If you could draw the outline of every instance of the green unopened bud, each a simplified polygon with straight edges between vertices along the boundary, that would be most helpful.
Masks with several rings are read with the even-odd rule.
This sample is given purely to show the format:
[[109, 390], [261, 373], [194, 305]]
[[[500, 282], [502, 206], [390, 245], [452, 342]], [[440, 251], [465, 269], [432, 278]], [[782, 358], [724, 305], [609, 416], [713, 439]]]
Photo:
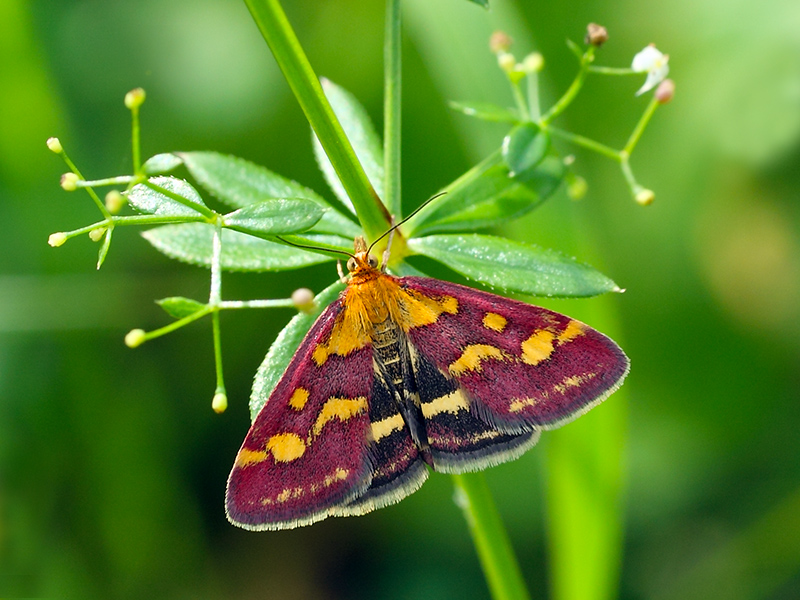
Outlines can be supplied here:
[[215, 412], [219, 414], [223, 413], [227, 409], [228, 403], [227, 395], [223, 392], [219, 392], [214, 395], [212, 402], [212, 408]]
[[649, 189], [641, 188], [635, 195], [635, 199], [637, 203], [643, 206], [649, 205], [655, 200], [655, 195], [653, 191]]
[[523, 70], [527, 73], [538, 73], [544, 68], [544, 57], [538, 52], [533, 53], [529, 54], [523, 59], [522, 66]]
[[498, 55], [498, 64], [503, 71], [509, 74], [513, 72], [516, 65], [516, 60], [511, 53], [504, 52], [499, 54]]
[[142, 105], [146, 98], [146, 94], [144, 88], [136, 88], [126, 93], [124, 101], [126, 107], [131, 110], [139, 108]]
[[671, 101], [674, 96], [675, 90], [675, 84], [673, 80], [669, 79], [666, 79], [658, 85], [654, 94], [655, 99], [661, 104], [665, 104]]
[[91, 230], [88, 235], [92, 241], [97, 242], [101, 240], [103, 236], [106, 232], [106, 227], [102, 227], [97, 229]]
[[490, 49], [494, 54], [507, 53], [513, 42], [512, 38], [507, 33], [498, 30], [491, 35], [489, 43]]
[[295, 307], [302, 312], [309, 313], [314, 309], [315, 305], [314, 299], [315, 297], [313, 292], [307, 288], [300, 288], [292, 292], [291, 299]]
[[81, 180], [75, 173], [69, 172], [61, 176], [60, 184], [62, 188], [66, 191], [75, 191], [77, 188], [77, 183]]
[[579, 200], [584, 197], [588, 190], [588, 185], [585, 179], [580, 176], [575, 176], [569, 183], [567, 187], [568, 195], [574, 200]]
[[59, 139], [56, 137], [50, 137], [46, 142], [48, 149], [57, 154], [63, 153], [63, 149]]
[[117, 190], [111, 190], [106, 194], [105, 199], [105, 205], [107, 210], [112, 214], [117, 214], [122, 208], [124, 206], [125, 200], [121, 193]]
[[605, 27], [602, 26], [595, 23], [590, 23], [587, 27], [587, 31], [584, 42], [588, 45], [598, 47], [602, 46], [608, 39], [608, 33]]
[[133, 329], [127, 334], [124, 339], [127, 346], [131, 348], [135, 348], [142, 344], [145, 341], [146, 335], [145, 331], [141, 329]]
[[52, 247], [58, 247], [62, 245], [67, 241], [68, 237], [64, 232], [57, 232], [50, 235], [48, 239], [48, 244]]

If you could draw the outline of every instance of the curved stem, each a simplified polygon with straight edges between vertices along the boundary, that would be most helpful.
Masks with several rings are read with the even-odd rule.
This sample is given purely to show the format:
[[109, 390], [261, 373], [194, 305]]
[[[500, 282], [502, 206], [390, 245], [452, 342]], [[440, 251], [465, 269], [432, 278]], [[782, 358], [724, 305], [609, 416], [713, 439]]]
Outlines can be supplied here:
[[401, 37], [402, 25], [400, 0], [386, 0], [386, 12], [384, 56], [384, 155], [385, 203], [390, 213], [398, 220], [402, 219], [401, 172], [401, 133], [402, 59]]

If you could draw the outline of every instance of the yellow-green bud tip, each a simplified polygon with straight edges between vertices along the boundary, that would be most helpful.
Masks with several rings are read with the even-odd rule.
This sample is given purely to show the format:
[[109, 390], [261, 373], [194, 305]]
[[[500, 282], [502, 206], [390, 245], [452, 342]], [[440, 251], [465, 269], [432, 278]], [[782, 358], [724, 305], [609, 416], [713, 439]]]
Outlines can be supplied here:
[[63, 153], [63, 149], [59, 139], [56, 137], [50, 137], [46, 142], [48, 149], [57, 154]]
[[121, 193], [117, 190], [111, 190], [106, 194], [105, 199], [105, 205], [107, 210], [112, 214], [117, 214], [122, 208], [124, 204], [125, 200]]
[[69, 172], [62, 175], [60, 180], [60, 184], [62, 188], [66, 191], [75, 191], [77, 188], [77, 184], [80, 179], [75, 173]]
[[139, 108], [142, 105], [146, 98], [146, 94], [144, 88], [136, 88], [126, 93], [124, 101], [126, 107], [131, 110]]
[[674, 96], [675, 90], [675, 84], [673, 80], [669, 79], [666, 79], [658, 85], [654, 94], [655, 99], [661, 104], [665, 104], [671, 101]]
[[101, 240], [106, 231], [106, 227], [102, 227], [97, 229], [91, 230], [88, 235], [92, 241], [97, 242]]
[[605, 27], [602, 26], [595, 23], [590, 23], [587, 27], [587, 32], [584, 40], [586, 44], [598, 47], [602, 46], [608, 39], [608, 33]]
[[315, 304], [314, 299], [315, 297], [313, 292], [307, 288], [300, 288], [292, 292], [291, 299], [295, 307], [299, 310], [307, 313], [313, 311]]
[[489, 45], [492, 52], [496, 54], [508, 52], [513, 42], [512, 38], [507, 33], [498, 30], [493, 33], [490, 38]]
[[504, 52], [498, 54], [498, 64], [503, 71], [510, 74], [512, 72], [513, 72], [516, 66], [516, 58], [510, 53]]
[[58, 247], [62, 245], [67, 241], [68, 237], [64, 232], [58, 232], [50, 235], [48, 239], [48, 244], [52, 247]]
[[584, 197], [588, 190], [588, 185], [586, 181], [583, 177], [577, 176], [568, 184], [568, 195], [574, 200], [579, 200]]
[[655, 200], [655, 195], [653, 191], [648, 189], [640, 189], [635, 195], [635, 199], [637, 203], [643, 206], [649, 205]]
[[538, 52], [533, 53], [529, 54], [523, 59], [522, 66], [523, 70], [527, 73], [538, 73], [544, 68], [544, 57]]
[[144, 330], [140, 329], [132, 329], [125, 337], [125, 344], [131, 348], [135, 348], [142, 344], [145, 340], [146, 335]]
[[216, 413], [220, 414], [224, 412], [227, 408], [228, 404], [227, 396], [224, 392], [219, 392], [214, 395], [212, 402], [212, 408]]

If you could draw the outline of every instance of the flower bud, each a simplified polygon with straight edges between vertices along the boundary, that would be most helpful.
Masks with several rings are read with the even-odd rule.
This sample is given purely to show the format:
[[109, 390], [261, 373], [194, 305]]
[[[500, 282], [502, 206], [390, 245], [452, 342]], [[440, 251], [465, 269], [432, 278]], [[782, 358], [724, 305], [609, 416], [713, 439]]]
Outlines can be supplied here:
[[661, 104], [665, 104], [671, 101], [674, 96], [675, 90], [675, 84], [673, 80], [669, 79], [666, 79], [658, 85], [654, 94], [655, 99]]
[[523, 59], [522, 66], [523, 70], [527, 73], [538, 73], [544, 68], [544, 60], [542, 55], [538, 51], [533, 53], [529, 54]]
[[513, 41], [509, 35], [503, 31], [497, 30], [490, 36], [489, 46], [492, 52], [496, 54], [505, 53], [510, 49]]
[[587, 45], [598, 47], [602, 46], [608, 39], [608, 33], [605, 27], [602, 26], [595, 23], [590, 23], [587, 27], [587, 32], [584, 40]]
[[97, 242], [101, 240], [103, 236], [106, 232], [105, 226], [100, 228], [91, 230], [88, 235], [93, 242]]
[[653, 191], [649, 189], [641, 188], [635, 195], [635, 199], [637, 203], [643, 206], [649, 205], [655, 200], [655, 195]]
[[131, 110], [139, 108], [142, 105], [146, 98], [146, 94], [144, 88], [136, 88], [126, 93], [124, 101], [126, 107]]
[[48, 149], [57, 154], [63, 153], [63, 149], [59, 139], [56, 137], [50, 137], [46, 142]]
[[212, 409], [218, 414], [224, 413], [227, 408], [228, 404], [228, 400], [226, 394], [223, 392], [219, 392], [214, 395], [212, 402]]
[[131, 348], [135, 348], [142, 344], [145, 340], [146, 336], [145, 331], [141, 329], [133, 329], [125, 336], [124, 340], [126, 345]]
[[498, 64], [502, 70], [508, 74], [512, 73], [516, 65], [516, 60], [512, 54], [505, 52], [497, 54]]
[[107, 210], [112, 214], [116, 214], [120, 211], [123, 206], [125, 201], [121, 193], [117, 190], [111, 190], [106, 194], [105, 199], [105, 205]]
[[68, 237], [64, 232], [58, 232], [50, 235], [48, 239], [48, 244], [52, 247], [58, 247], [62, 245], [67, 241]]
[[579, 176], [575, 176], [572, 181], [568, 182], [567, 190], [569, 197], [574, 200], [579, 200], [584, 197], [588, 190], [588, 185], [585, 179]]
[[309, 313], [314, 309], [315, 304], [314, 300], [315, 296], [311, 290], [307, 288], [300, 288], [292, 292], [291, 299], [295, 307], [302, 312]]
[[62, 188], [66, 191], [75, 191], [77, 188], [77, 184], [80, 179], [75, 173], [69, 172], [61, 176], [60, 184]]

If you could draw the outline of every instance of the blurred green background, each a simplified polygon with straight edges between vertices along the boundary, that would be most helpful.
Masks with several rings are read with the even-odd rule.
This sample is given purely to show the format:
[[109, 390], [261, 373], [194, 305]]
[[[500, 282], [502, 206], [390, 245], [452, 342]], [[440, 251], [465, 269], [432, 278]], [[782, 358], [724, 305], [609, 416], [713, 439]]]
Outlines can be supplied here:
[[[252, 375], [291, 311], [223, 314], [223, 343], [230, 407], [222, 417], [210, 411], [214, 382], [210, 325], [206, 321], [131, 351], [121, 343], [132, 327], [157, 328], [169, 319], [151, 300], [174, 295], [207, 297], [207, 272], [165, 259], [132, 230], [119, 229], [102, 272], [94, 272], [97, 245], [81, 238], [55, 250], [45, 243], [51, 232], [76, 228], [99, 218], [87, 195], [58, 188], [64, 165], [44, 145], [55, 134], [90, 179], [130, 170], [129, 118], [121, 99], [133, 87], [144, 86], [143, 153], [212, 149], [242, 156], [330, 195], [314, 164], [307, 125], [242, 2], [216, 0], [46, 1], [0, 1], [0, 388], [0, 595], [25, 597], [142, 598], [488, 598], [488, 594], [448, 477], [434, 474], [420, 491], [398, 505], [359, 518], [333, 519], [300, 530], [255, 534], [232, 527], [223, 516], [225, 478], [249, 424], [247, 402]], [[535, 599], [553, 597], [548, 538], [560, 507], [547, 505], [549, 478], [544, 465], [563, 431], [589, 431], [602, 440], [604, 415], [614, 415], [624, 484], [622, 529], [612, 522], [622, 556], [606, 556], [611, 584], [591, 597], [615, 596], [616, 566], [621, 598], [800, 598], [800, 4], [795, 0], [681, 0], [670, 3], [495, 0], [490, 13], [462, 0], [406, 1], [403, 201], [412, 208], [499, 145], [505, 128], [471, 121], [446, 109], [446, 99], [512, 102], [486, 44], [492, 30], [503, 27], [515, 37], [517, 57], [538, 49], [546, 58], [542, 87], [546, 106], [569, 85], [576, 68], [564, 38], [580, 41], [588, 21], [603, 23], [611, 34], [596, 63], [623, 67], [650, 41], [669, 54], [677, 97], [658, 111], [631, 162], [640, 182], [657, 193], [648, 209], [634, 204], [616, 164], [579, 150], [575, 169], [589, 181], [589, 194], [576, 204], [563, 191], [503, 233], [576, 255], [607, 273], [628, 291], [612, 298], [547, 303], [569, 314], [603, 313], [593, 324], [616, 335], [633, 362], [622, 392], [565, 430], [547, 434], [528, 455], [486, 473]], [[360, 0], [296, 0], [285, 7], [316, 71], [355, 93], [381, 127], [383, 3]], [[648, 101], [634, 96], [642, 78], [593, 78], [558, 125], [620, 147]], [[284, 297], [301, 285], [319, 291], [336, 277], [330, 264], [288, 274], [231, 275], [225, 278], [225, 298]], [[572, 564], [576, 580], [598, 565]]]

